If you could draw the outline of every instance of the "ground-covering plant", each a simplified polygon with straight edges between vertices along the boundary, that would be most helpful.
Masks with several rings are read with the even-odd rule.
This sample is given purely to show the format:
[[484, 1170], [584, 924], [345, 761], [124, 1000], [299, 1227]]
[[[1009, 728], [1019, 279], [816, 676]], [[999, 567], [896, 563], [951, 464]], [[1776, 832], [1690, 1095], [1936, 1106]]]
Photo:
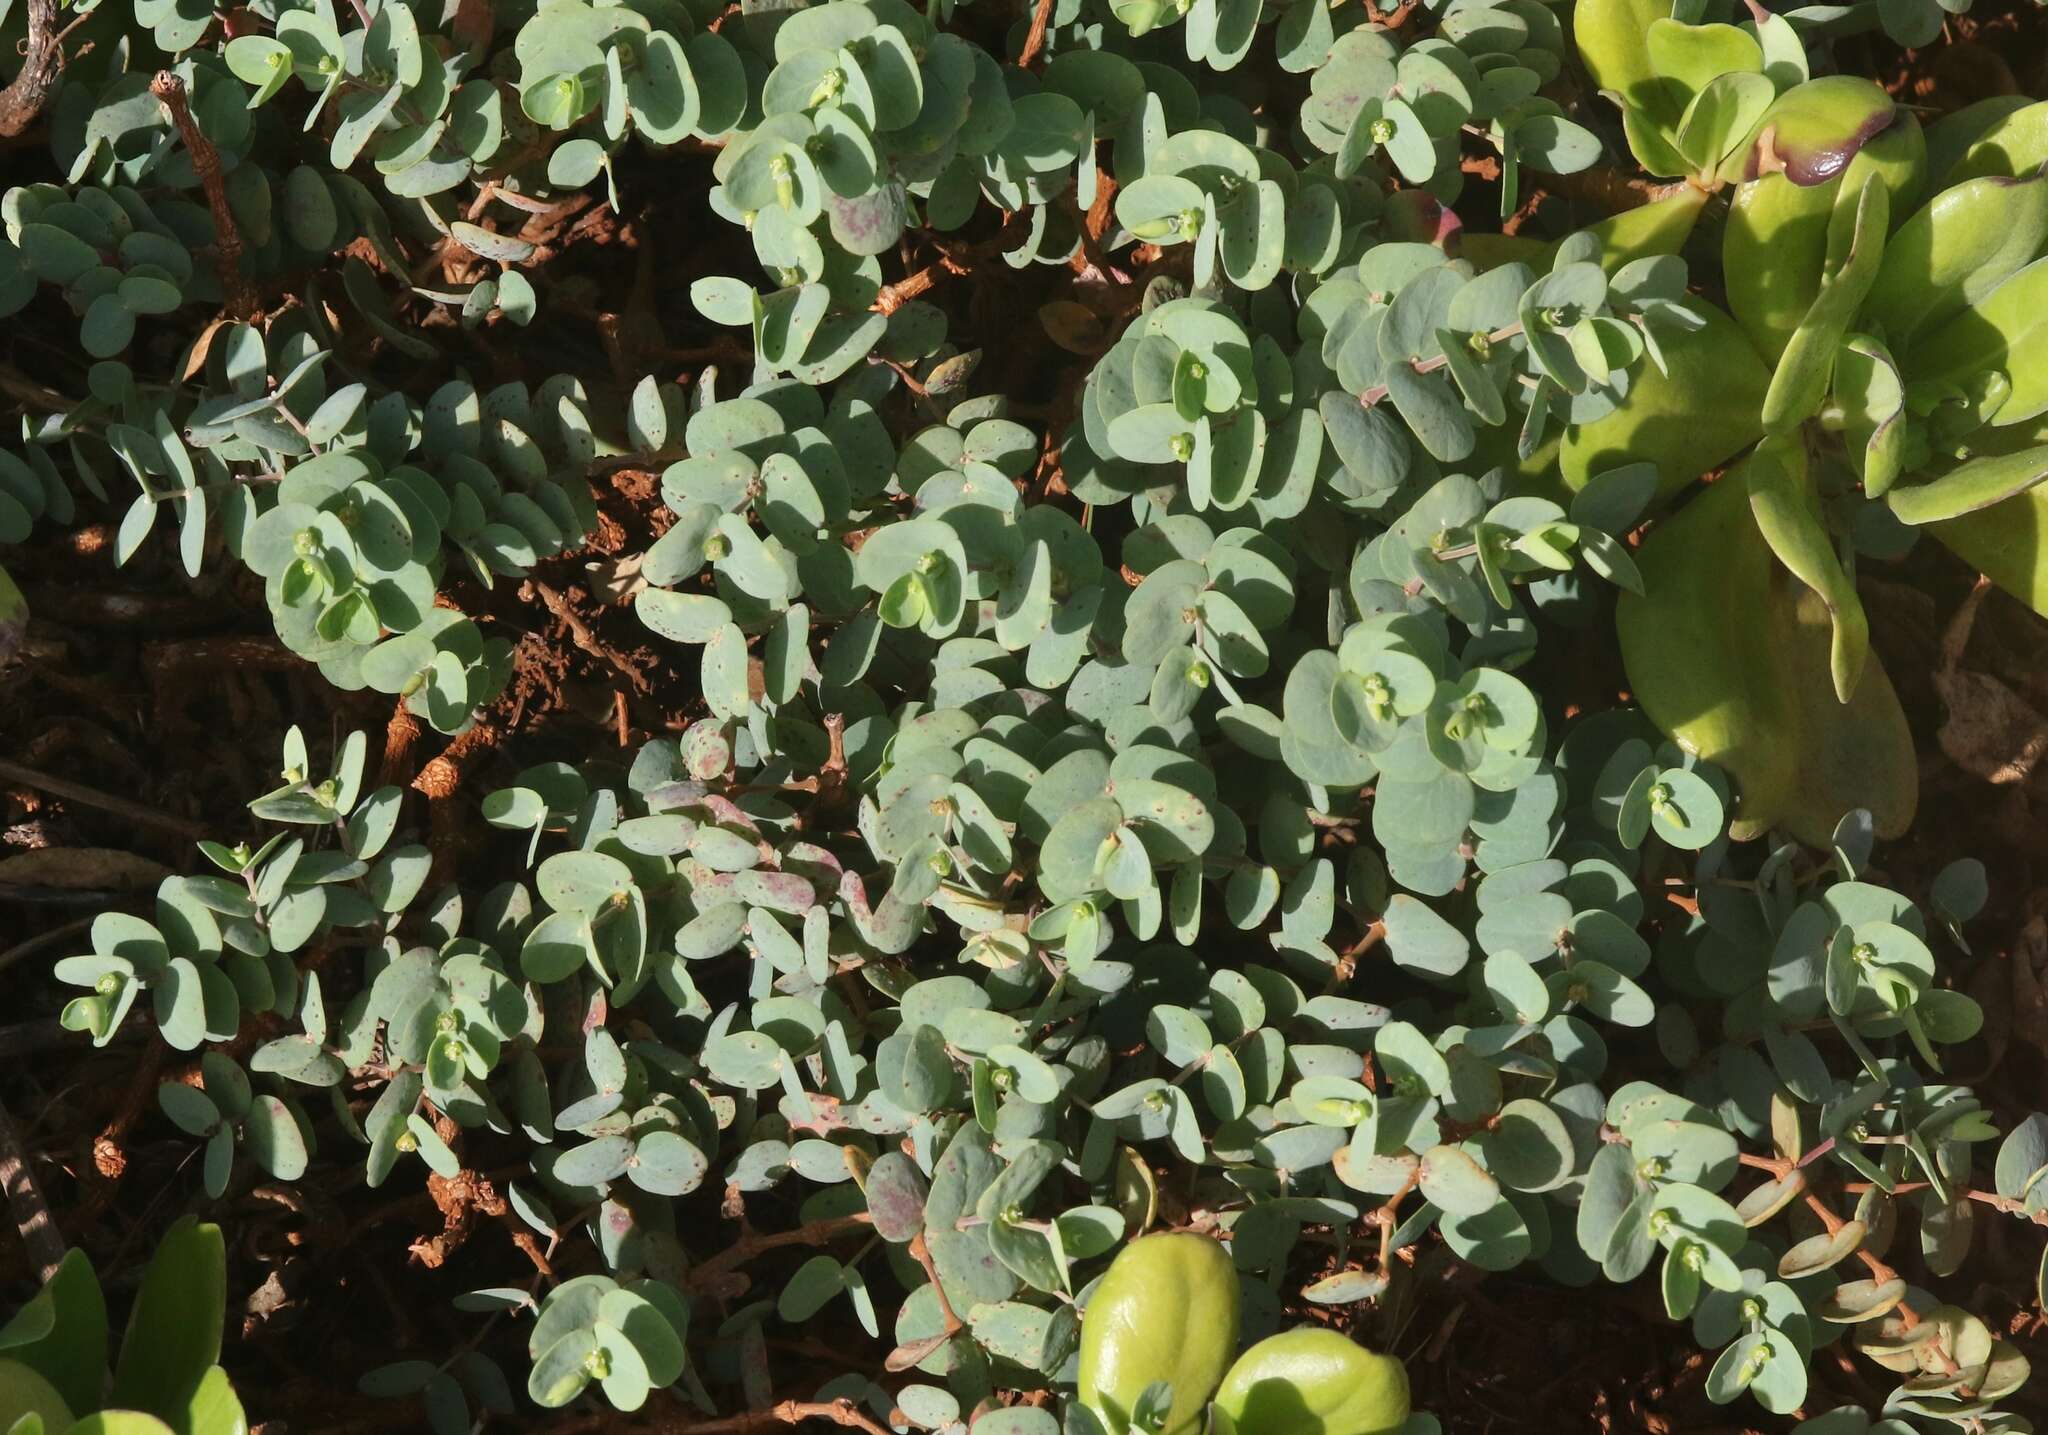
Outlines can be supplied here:
[[[1910, 813], [1910, 757], [1819, 498], [1866, 551], [1895, 552], [1905, 525], [2024, 485], [2007, 457], [1957, 459], [2005, 422], [2024, 366], [1966, 339], [2039, 225], [1989, 229], [1968, 197], [1891, 226], [1893, 186], [1945, 154], [1957, 182], [2028, 205], [2028, 108], [1919, 123], [1881, 91], [1813, 77], [1805, 42], [1831, 27], [1925, 28], [1913, 5], [1712, 22], [1528, 0], [1388, 13], [1220, 0], [1038, 6], [1032, 13], [857, 0], [799, 8], [637, 0], [440, 7], [261, 3], [223, 18], [181, 0], [102, 17], [115, 33], [68, 69], [49, 124], [60, 179], [10, 190], [0, 293], [24, 314], [63, 315], [83, 384], [26, 427], [21, 464], [40, 494], [127, 473], [123, 558], [173, 542], [188, 573], [223, 549], [261, 579], [279, 637], [344, 686], [460, 733], [507, 683], [511, 641], [462, 613], [495, 577], [521, 578], [598, 522], [590, 479], [617, 467], [653, 474], [664, 512], [631, 578], [633, 613], [696, 679], [701, 708], [629, 755], [507, 763], [478, 815], [503, 834], [488, 859], [435, 874], [406, 790], [373, 778], [370, 738], [287, 738], [255, 831], [200, 850], [215, 870], [167, 879], [147, 915], [112, 910], [54, 976], [78, 989], [63, 1020], [104, 1045], [143, 1020], [194, 1065], [158, 1092], [160, 1112], [196, 1144], [199, 1191], [359, 1169], [371, 1188], [509, 1169], [504, 1198], [530, 1278], [450, 1294], [476, 1320], [460, 1350], [408, 1358], [365, 1374], [456, 1432], [523, 1382], [531, 1405], [692, 1406], [984, 1434], [1436, 1429], [1388, 1359], [1428, 1275], [1447, 1264], [1632, 1282], [1655, 1269], [1672, 1319], [1714, 1355], [1708, 1392], [1788, 1417], [1837, 1346], [1899, 1377], [1874, 1427], [2017, 1432], [2026, 1362], [1954, 1276], [1981, 1217], [2048, 1223], [2048, 1115], [2001, 1132], [1987, 1101], [1944, 1071], [1983, 1023], [1976, 1001], [1944, 983], [1949, 951], [1985, 899], [1967, 858], [1920, 892], [1878, 880], [1873, 837]], [[548, 273], [561, 224], [600, 205], [632, 212], [636, 183], [700, 186], [721, 261], [611, 299], [704, 334], [687, 385], [620, 364], [609, 377], [505, 378], [496, 354], [590, 283]], [[1601, 158], [1592, 115], [1572, 116], [1568, 30], [1652, 174], [1685, 181], [1660, 202], [1566, 236], [1480, 235], [1522, 206], [1525, 176], [1577, 173]], [[1085, 281], [1027, 313], [1081, 372], [1028, 396], [983, 387], [942, 286], [981, 263]], [[768, 1380], [770, 1336], [827, 1317], [866, 1334], [867, 1370], [797, 1390]], [[1559, 633], [1603, 631], [1619, 593], [1622, 645], [1647, 716], [1566, 688]], [[1726, 284], [1677, 254], [1734, 185]], [[1929, 336], [1901, 375], [1868, 307]], [[1822, 1414], [1811, 1435], [1873, 1429], [1871, 1411]], [[1735, 472], [1673, 508], [1693, 481], [1764, 440]]]
[[[1862, 853], [1746, 852], [1717, 837], [1687, 859], [1688, 817], [1719, 808], [1710, 769], [1658, 768], [1634, 718], [1620, 713], [1575, 733], [1548, 777], [1539, 849], [1574, 854], [1506, 862], [1447, 905], [1395, 890], [1373, 860], [1298, 859], [1288, 878], [1250, 858], [1202, 860], [1226, 889], [1247, 871], [1278, 908], [1273, 945], [1222, 963], [1196, 956], [1197, 917], [1124, 947], [1104, 929], [1143, 918], [1142, 900], [1108, 895], [1089, 945], [1033, 932], [1054, 905], [1024, 899], [1013, 914], [972, 887], [974, 828], [933, 848], [958, 865], [925, 899], [869, 895], [879, 854], [840, 856], [807, 838], [786, 795], [830, 800], [731, 766], [745, 728], [721, 719], [643, 749], [626, 772], [544, 766], [485, 804], [539, 859], [530, 877], [485, 890], [347, 902], [397, 811], [396, 790], [359, 794], [351, 740], [332, 779], [304, 766], [254, 809], [288, 826], [226, 879], [170, 879], [155, 924], [109, 915], [94, 930], [96, 955], [63, 964], [94, 1017], [147, 990], [171, 1038], [205, 979], [326, 894], [306, 940], [323, 949], [351, 925], [373, 937], [362, 989], [332, 1005], [318, 977], [282, 1004], [300, 1026], [238, 1062], [208, 1049], [199, 1086], [165, 1085], [163, 1111], [208, 1146], [209, 1181], [228, 1182], [237, 1145], [287, 1180], [307, 1169], [316, 1121], [361, 1144], [369, 1182], [456, 1175], [478, 1142], [532, 1143], [508, 1199], [551, 1252], [585, 1239], [604, 1273], [460, 1296], [468, 1309], [536, 1310], [529, 1395], [559, 1405], [594, 1385], [627, 1410], [674, 1381], [695, 1390], [777, 1321], [804, 1321], [842, 1299], [915, 1391], [839, 1381], [816, 1394], [952, 1419], [1005, 1390], [1091, 1385], [1080, 1310], [1108, 1296], [1095, 1262], [1168, 1215], [1229, 1238], [1228, 1320], [1206, 1321], [1201, 1293], [1160, 1301], [1139, 1324], [1190, 1314], [1184, 1357], [1213, 1342], [1273, 1331], [1284, 1302], [1399, 1301], [1409, 1250], [1429, 1241], [1486, 1270], [1538, 1261], [1559, 1280], [1627, 1279], [1660, 1265], [1668, 1309], [1719, 1354], [1714, 1393], [1796, 1410], [1813, 1350], [1840, 1339], [1907, 1379], [1893, 1413], [1986, 1420], [2025, 1376], [2026, 1361], [1976, 1317], [1908, 1285], [1886, 1258], [1905, 1237], [1937, 1271], [1961, 1263], [1980, 1207], [2027, 1219], [2048, 1199], [2048, 1117], [2036, 1116], [1999, 1142], [1976, 1098], [1940, 1079], [1939, 1048], [1975, 1033], [1976, 1003], [1936, 984], [1930, 925], [1904, 897], [1858, 879]], [[745, 1204], [792, 1196], [806, 1239], [863, 1243], [775, 1270], [773, 1298], [710, 1330], [689, 1309], [743, 1262], [679, 1213], [721, 1187]], [[1015, 778], [1019, 830], [1051, 771], [1015, 754], [1020, 728], [961, 742]], [[1606, 1034], [1651, 1027], [1670, 1082], [1611, 1082]], [[1638, 878], [1688, 882], [1700, 913], [1643, 937]], [[453, 1368], [414, 1360], [368, 1381], [387, 1394], [442, 1387], [433, 1409], [467, 1408]], [[1932, 895], [1937, 928], [1953, 932], [1982, 897], [1964, 863]], [[901, 955], [929, 921], [956, 933], [956, 960], [921, 972]], [[1333, 1242], [1337, 1269], [1302, 1288], [1293, 1274], [1304, 1247]], [[1337, 976], [1365, 956], [1385, 959], [1370, 1002]], [[816, 776], [828, 790], [859, 745], [845, 740]], [[914, 745], [878, 781], [908, 765], [960, 760]], [[378, 1091], [367, 1109], [342, 1099], [349, 1077]], [[1015, 1407], [1002, 1428], [1038, 1429], [1044, 1413]], [[1261, 919], [1227, 916], [1200, 950]], [[1172, 1281], [1124, 1282], [1140, 1307]], [[1349, 929], [1339, 953], [1302, 922]]]
[[136, 1294], [110, 1377], [108, 1311], [98, 1278], [84, 1252], [71, 1249], [44, 1288], [0, 1329], [0, 1427], [15, 1435], [245, 1435], [249, 1423], [220, 1359], [227, 1296], [224, 1242], [219, 1228], [187, 1217], [174, 1224], [159, 1243]]

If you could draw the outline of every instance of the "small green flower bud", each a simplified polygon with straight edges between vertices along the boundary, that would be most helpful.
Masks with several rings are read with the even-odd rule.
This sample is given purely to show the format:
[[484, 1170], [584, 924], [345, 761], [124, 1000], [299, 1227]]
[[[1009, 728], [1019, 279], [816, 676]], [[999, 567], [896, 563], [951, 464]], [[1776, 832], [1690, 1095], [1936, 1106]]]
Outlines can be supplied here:
[[1185, 463], [1191, 459], [1195, 448], [1194, 434], [1184, 432], [1173, 435], [1168, 442], [1169, 450], [1176, 461]]
[[828, 103], [839, 95], [845, 87], [845, 77], [837, 67], [829, 70], [822, 76], [810, 95], [806, 108], [813, 108]]
[[1396, 135], [1396, 126], [1392, 119], [1382, 116], [1374, 120], [1369, 127], [1369, 133], [1373, 143], [1378, 146], [1386, 146]]
[[703, 554], [707, 561], [717, 562], [729, 556], [731, 549], [730, 541], [723, 535], [714, 533], [705, 539], [702, 549]]

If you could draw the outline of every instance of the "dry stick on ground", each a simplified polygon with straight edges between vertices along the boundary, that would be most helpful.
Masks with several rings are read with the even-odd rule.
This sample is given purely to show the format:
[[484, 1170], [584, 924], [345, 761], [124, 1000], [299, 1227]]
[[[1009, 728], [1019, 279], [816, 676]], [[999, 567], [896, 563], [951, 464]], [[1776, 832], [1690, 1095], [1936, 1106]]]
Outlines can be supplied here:
[[96, 918], [89, 916], [75, 919], [20, 942], [0, 952], [0, 972], [20, 960], [38, 951], [88, 931]]
[[978, 261], [1005, 253], [1027, 229], [1028, 211], [1016, 211], [1007, 215], [997, 234], [987, 241], [969, 246], [955, 253], [942, 251], [938, 260], [894, 283], [883, 286], [870, 306], [871, 311], [887, 315], [892, 314], [904, 304], [927, 293], [940, 277], [968, 275]]
[[28, 0], [24, 63], [14, 80], [0, 94], [0, 137], [11, 138], [21, 135], [39, 117], [54, 89], [63, 64], [62, 41], [72, 27], [58, 28], [58, 0]]
[[586, 1414], [545, 1430], [543, 1435], [589, 1435], [622, 1429], [642, 1435], [741, 1435], [820, 1420], [877, 1435], [889, 1435], [885, 1428], [862, 1413], [851, 1399], [807, 1403], [788, 1399], [765, 1409], [711, 1417], [656, 1417], [650, 1424], [625, 1425], [615, 1411]]
[[476, 759], [496, 748], [504, 734], [494, 725], [480, 721], [456, 737], [444, 750], [425, 765], [410, 785], [436, 802], [453, 795], [467, 767]]
[[742, 1236], [723, 1250], [699, 1264], [690, 1272], [687, 1283], [692, 1289], [707, 1286], [760, 1252], [788, 1245], [819, 1246], [847, 1233], [872, 1227], [872, 1218], [866, 1211], [845, 1216], [820, 1219], [790, 1230], [770, 1233], [750, 1233]]
[[169, 69], [157, 72], [149, 87], [174, 124], [188, 150], [206, 196], [215, 229], [214, 249], [217, 269], [229, 313], [238, 320], [249, 320], [259, 312], [255, 291], [242, 266], [242, 240], [227, 199], [218, 152], [198, 128], [191, 115], [183, 82]]
[[95, 1219], [111, 1202], [117, 1183], [126, 1172], [128, 1160], [125, 1142], [130, 1131], [153, 1104], [164, 1065], [166, 1048], [161, 1042], [153, 1042], [140, 1059], [114, 1112], [94, 1139], [92, 1149], [94, 1167], [103, 1180], [92, 1191], [83, 1208], [86, 1220]]
[[126, 798], [106, 793], [66, 779], [52, 777], [5, 759], [0, 759], [0, 779], [124, 816], [132, 821], [159, 828], [196, 841], [205, 835], [203, 827]]
[[66, 1244], [49, 1211], [33, 1173], [28, 1156], [4, 1102], [0, 1100], [0, 1183], [30, 1259], [44, 1284], [52, 1279], [65, 1254]]
[[412, 778], [411, 753], [422, 733], [422, 725], [406, 706], [406, 698], [400, 697], [396, 702], [392, 715], [387, 722], [383, 755], [380, 763], [378, 785], [403, 786]]
[[626, 655], [597, 635], [575, 611], [572, 605], [548, 584], [534, 579], [533, 587], [549, 611], [568, 628], [572, 637], [580, 648], [604, 660], [624, 677], [637, 692], [644, 694], [652, 692], [652, 686], [644, 673]]
[[1020, 69], [1029, 69], [1042, 51], [1051, 17], [1055, 7], [1055, 0], [1037, 0], [1031, 24], [1023, 47], [1017, 62]]
[[1543, 172], [1540, 177], [1545, 188], [1566, 198], [1590, 204], [1609, 215], [1670, 198], [1683, 191], [1691, 181], [1684, 180], [1662, 183], [1627, 174], [1609, 166], [1597, 165], [1568, 175]]

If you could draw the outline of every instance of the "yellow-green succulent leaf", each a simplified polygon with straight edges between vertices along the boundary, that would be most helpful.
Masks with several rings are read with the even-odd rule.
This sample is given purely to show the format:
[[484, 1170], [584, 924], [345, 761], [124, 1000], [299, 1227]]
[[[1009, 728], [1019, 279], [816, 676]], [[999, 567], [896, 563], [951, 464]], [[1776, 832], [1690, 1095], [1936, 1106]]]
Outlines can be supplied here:
[[1860, 77], [1837, 75], [1808, 81], [1780, 95], [1763, 118], [1748, 158], [1745, 179], [1782, 171], [1796, 186], [1813, 187], [1841, 174], [1867, 145], [1892, 126], [1900, 110], [1884, 89]]
[[1858, 471], [1867, 497], [1882, 497], [1903, 472], [1909, 451], [1910, 417], [1906, 406], [1904, 382], [1889, 349], [1871, 334], [1851, 334], [1845, 338], [1836, 357], [1833, 386], [1833, 402], [1839, 412], [1848, 456]]
[[16, 1360], [0, 1358], [0, 1430], [6, 1430], [27, 1415], [39, 1416], [46, 1431], [63, 1431], [69, 1427], [73, 1418], [71, 1409], [58, 1389], [33, 1368]]
[[1995, 118], [1965, 150], [1946, 178], [1951, 184], [1978, 177], [1996, 176], [2009, 178], [2031, 176], [2048, 163], [2048, 99], [2020, 105]]
[[2012, 273], [1987, 294], [1944, 323], [1929, 330], [1903, 356], [1909, 381], [1966, 386], [1973, 380], [1993, 372], [2003, 373], [2011, 387], [1989, 422], [1999, 427], [2020, 423], [2048, 411], [2048, 258], [2041, 258]]
[[1837, 203], [1847, 207], [1854, 192], [1854, 219], [1847, 248], [1838, 261], [1831, 255], [1820, 286], [1807, 313], [1788, 341], [1766, 393], [1761, 417], [1765, 431], [1776, 435], [1788, 432], [1818, 412], [1826, 396], [1838, 347], [1875, 281], [1882, 258], [1889, 218], [1889, 192], [1882, 183], [1866, 182], [1857, 192], [1844, 185]]
[[1651, 22], [1644, 33], [1651, 70], [1656, 76], [1678, 84], [1688, 96], [1697, 94], [1716, 78], [1730, 74], [1762, 74], [1765, 65], [1762, 49], [1755, 36], [1733, 25], [1717, 23], [1689, 24], [1667, 16]]
[[2041, 615], [2048, 618], [2048, 491], [2037, 486], [1997, 504], [1930, 525], [1930, 531], [1951, 551], [1999, 587]]
[[1681, 119], [1675, 143], [1694, 173], [1711, 178], [1718, 175], [1724, 161], [1737, 152], [1771, 106], [1775, 93], [1770, 81], [1760, 73], [1736, 72], [1717, 76], [1693, 96]]
[[1306, 1326], [1277, 1334], [1253, 1345], [1232, 1366], [1217, 1393], [1214, 1405], [1235, 1435], [1380, 1435], [1400, 1429], [1410, 1416], [1410, 1390], [1405, 1368], [1397, 1358], [1368, 1350], [1336, 1331]]
[[1668, 122], [1657, 119], [1652, 111], [1623, 103], [1622, 108], [1624, 136], [1631, 153], [1643, 170], [1657, 178], [1678, 179], [1693, 171], [1676, 144], [1676, 128], [1683, 111]]
[[1229, 1366], [1236, 1347], [1239, 1313], [1239, 1280], [1227, 1250], [1211, 1237], [1190, 1233], [1154, 1233], [1127, 1244], [1087, 1301], [1081, 1329], [1078, 1390], [1080, 1401], [1122, 1424], [1147, 1386], [1163, 1381], [1171, 1385], [1173, 1400], [1162, 1435], [1192, 1435], [1201, 1428], [1203, 1412]]
[[1827, 608], [1831, 624], [1830, 675], [1837, 698], [1846, 703], [1859, 684], [1869, 653], [1868, 621], [1850, 575], [1846, 573], [1827, 532], [1802, 442], [1775, 437], [1766, 439], [1728, 479], [1743, 478], [1748, 484], [1751, 509], [1759, 530], [1779, 562], [1814, 593]]
[[1824, 603], [1777, 562], [1751, 515], [1748, 485], [1732, 475], [1709, 486], [1674, 517], [1660, 524], [1636, 554], [1646, 592], [1619, 597], [1616, 625], [1632, 690], [1647, 716], [1686, 749], [1727, 769], [1739, 789], [1731, 832], [1740, 841], [1779, 827], [1807, 843], [1825, 843], [1842, 816], [1859, 806], [1870, 811], [1879, 834], [1896, 835], [1909, 824], [1917, 798], [1917, 769], [1911, 734], [1880, 662], [1870, 660], [1847, 704], [1838, 699], [1829, 670], [1833, 626]]
[[[1663, 82], [1654, 69], [1646, 41], [1651, 25], [1672, 15], [1672, 0], [1582, 0], [1573, 9], [1573, 34], [1578, 53], [1597, 89], [1614, 94], [1625, 107], [1655, 110], [1663, 99]], [[1675, 108], [1663, 119], [1676, 121]]]
[[1863, 321], [1880, 329], [1895, 347], [1981, 299], [2048, 246], [2048, 174], [2021, 179], [1989, 175], [1966, 180], [1942, 191], [1908, 218], [1889, 239], [1877, 280], [1863, 310]]
[[[1658, 466], [1660, 499], [1667, 499], [1733, 457], [1761, 436], [1760, 412], [1771, 376], [1742, 331], [1726, 313], [1700, 299], [1685, 303], [1703, 322], [1700, 328], [1667, 333], [1660, 340], [1666, 367], [1645, 362], [1632, 375], [1630, 390], [1613, 411], [1594, 422], [1565, 429], [1559, 448], [1560, 471], [1567, 490], [1578, 491], [1596, 474], [1629, 463], [1647, 461]], [[1714, 415], [1712, 423], [1701, 422], [1704, 414]]]
[[1831, 219], [1843, 189], [1856, 194], [1869, 179], [1882, 182], [1888, 190], [1891, 215], [1903, 215], [1921, 190], [1925, 163], [1924, 131], [1908, 112], [1858, 150], [1843, 169], [1812, 185], [1796, 182], [1789, 171], [1764, 174], [1741, 183], [1732, 199], [1723, 235], [1723, 265], [1729, 309], [1767, 360], [1774, 364], [1818, 295], [1829, 256]]
[[1895, 517], [1912, 526], [1939, 523], [1989, 509], [2031, 489], [2048, 478], [2048, 446], [2038, 446], [2010, 454], [1994, 454], [1970, 459], [1926, 482], [1893, 488], [1887, 497]]

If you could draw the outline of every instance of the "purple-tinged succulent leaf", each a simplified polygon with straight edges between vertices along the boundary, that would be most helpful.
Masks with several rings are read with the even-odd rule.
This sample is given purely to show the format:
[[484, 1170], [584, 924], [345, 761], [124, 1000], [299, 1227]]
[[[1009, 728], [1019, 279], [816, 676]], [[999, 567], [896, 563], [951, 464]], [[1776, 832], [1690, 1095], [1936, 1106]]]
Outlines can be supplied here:
[[1829, 76], [1800, 85], [1782, 95], [1765, 114], [1751, 148], [1745, 172], [1748, 180], [1779, 171], [1795, 184], [1808, 188], [1837, 176], [1865, 145], [1889, 127], [1899, 113], [1895, 102], [1873, 82], [1853, 76]]

